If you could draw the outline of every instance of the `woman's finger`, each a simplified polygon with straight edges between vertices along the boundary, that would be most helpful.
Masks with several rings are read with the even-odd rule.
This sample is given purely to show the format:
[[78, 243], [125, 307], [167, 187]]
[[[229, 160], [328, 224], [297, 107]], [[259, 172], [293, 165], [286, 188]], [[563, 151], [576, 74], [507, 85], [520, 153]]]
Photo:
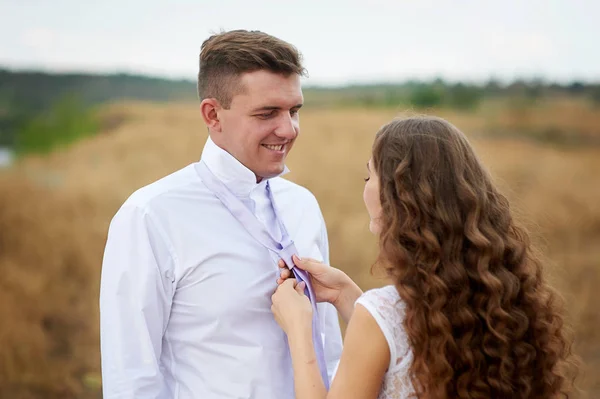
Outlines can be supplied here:
[[284, 290], [282, 291], [290, 290], [294, 290], [296, 286], [297, 282], [297, 280], [292, 278], [289, 278], [282, 282], [282, 283], [278, 288], [277, 290]]
[[296, 284], [295, 289], [299, 294], [304, 295], [304, 291], [306, 287], [306, 283], [303, 281], [299, 282], [301, 283]]
[[284, 269], [280, 271], [280, 276], [282, 279], [286, 279], [290, 277], [292, 273], [291, 272], [289, 269]]
[[301, 258], [295, 255], [294, 254], [292, 258], [295, 265], [301, 269], [310, 272], [308, 273], [313, 273], [318, 272], [320, 268], [324, 266], [322, 262], [309, 258]]

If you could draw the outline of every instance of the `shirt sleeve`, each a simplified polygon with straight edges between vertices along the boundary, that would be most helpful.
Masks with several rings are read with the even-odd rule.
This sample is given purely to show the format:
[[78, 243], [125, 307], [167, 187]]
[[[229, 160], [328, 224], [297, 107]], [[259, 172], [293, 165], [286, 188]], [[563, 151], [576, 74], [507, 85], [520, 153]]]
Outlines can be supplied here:
[[[328, 303], [318, 303], [319, 315], [321, 319], [324, 344], [325, 359], [327, 364], [328, 374], [331, 383], [339, 362], [343, 347], [341, 330], [337, 311], [333, 305]], [[321, 237], [319, 249], [323, 257], [323, 262], [330, 265], [329, 252], [329, 248], [328, 237], [325, 222], [321, 216], [322, 222], [321, 233]]]
[[103, 394], [106, 399], [130, 399], [158, 398], [165, 388], [159, 365], [162, 346], [162, 338], [168, 321], [174, 290], [174, 256], [163, 232], [146, 210], [134, 205], [125, 205], [117, 212], [110, 225], [102, 265], [100, 293], [100, 324]]

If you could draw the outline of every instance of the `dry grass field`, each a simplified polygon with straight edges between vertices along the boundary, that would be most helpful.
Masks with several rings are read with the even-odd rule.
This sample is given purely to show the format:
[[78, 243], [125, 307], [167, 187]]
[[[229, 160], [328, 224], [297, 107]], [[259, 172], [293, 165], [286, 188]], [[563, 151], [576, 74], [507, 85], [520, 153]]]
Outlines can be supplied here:
[[[45, 156], [27, 157], [0, 176], [0, 398], [22, 399], [37, 398], [99, 398], [100, 379], [99, 372], [98, 295], [101, 258], [109, 221], [123, 200], [137, 188], [199, 159], [206, 133], [194, 104], [163, 105], [135, 103], [110, 105], [101, 112], [112, 127], [101, 134]], [[584, 105], [558, 102], [524, 112], [516, 109], [487, 107], [475, 114], [436, 110], [467, 133], [505, 193], [509, 196], [520, 219], [528, 226], [547, 259], [547, 269], [551, 280], [563, 295], [575, 333], [577, 350], [587, 367], [580, 385], [589, 392], [589, 398], [600, 397], [600, 161], [600, 112]], [[287, 163], [291, 170], [288, 178], [309, 188], [319, 198], [329, 230], [332, 264], [346, 271], [366, 289], [384, 283], [369, 271], [375, 257], [376, 243], [368, 231], [368, 221], [362, 200], [363, 179], [373, 136], [379, 126], [398, 114], [400, 110], [333, 109], [329, 110], [303, 109], [301, 117], [302, 133]], [[541, 143], [535, 133], [572, 136], [567, 145]]]

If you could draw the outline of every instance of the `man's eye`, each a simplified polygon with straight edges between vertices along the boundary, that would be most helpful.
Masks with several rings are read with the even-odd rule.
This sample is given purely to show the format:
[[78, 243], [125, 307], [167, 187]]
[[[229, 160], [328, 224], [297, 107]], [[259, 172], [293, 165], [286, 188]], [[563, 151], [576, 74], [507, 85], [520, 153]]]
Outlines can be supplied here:
[[275, 111], [272, 111], [270, 112], [256, 115], [259, 116], [261, 118], [266, 119], [271, 117], [275, 115]]
[[297, 114], [299, 113], [299, 109], [294, 109], [290, 111], [290, 113], [292, 116]]

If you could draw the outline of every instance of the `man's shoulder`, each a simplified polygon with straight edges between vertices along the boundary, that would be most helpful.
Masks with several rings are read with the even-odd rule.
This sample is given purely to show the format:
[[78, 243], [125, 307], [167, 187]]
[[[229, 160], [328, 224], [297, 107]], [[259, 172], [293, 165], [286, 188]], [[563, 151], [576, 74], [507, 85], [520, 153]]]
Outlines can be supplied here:
[[190, 185], [194, 185], [198, 181], [194, 168], [194, 164], [190, 164], [165, 176], [158, 179], [135, 190], [129, 196], [124, 202], [121, 207], [135, 207], [145, 209], [149, 209], [158, 205], [169, 198], [175, 196], [183, 190], [189, 189]]

